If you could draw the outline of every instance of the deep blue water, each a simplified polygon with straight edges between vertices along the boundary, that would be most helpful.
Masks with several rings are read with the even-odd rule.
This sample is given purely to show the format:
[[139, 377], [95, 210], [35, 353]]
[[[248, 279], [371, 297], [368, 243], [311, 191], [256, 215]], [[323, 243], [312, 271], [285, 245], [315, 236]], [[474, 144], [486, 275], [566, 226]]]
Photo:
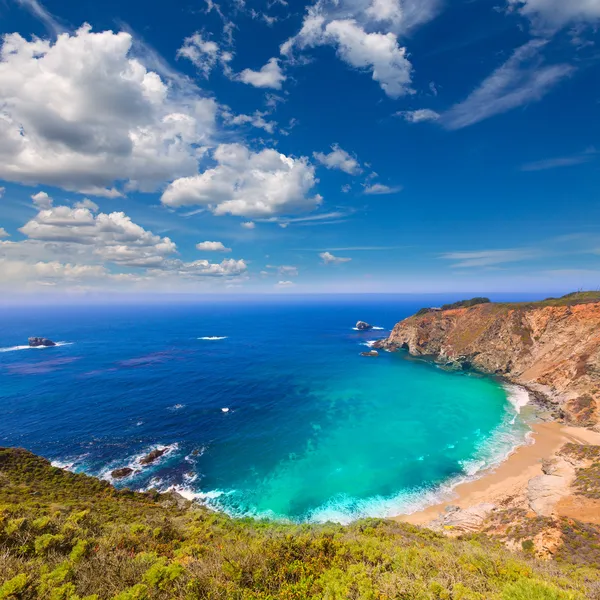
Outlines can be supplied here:
[[[24, 447], [72, 469], [110, 479], [111, 469], [131, 465], [137, 474], [117, 484], [139, 489], [176, 487], [230, 513], [318, 520], [346, 520], [364, 515], [387, 515], [416, 509], [455, 482], [496, 461], [524, 438], [527, 429], [499, 383], [480, 376], [449, 373], [400, 353], [383, 353], [377, 358], [360, 357], [366, 342], [386, 335], [386, 331], [358, 332], [352, 329], [358, 318], [388, 330], [423, 304], [385, 296], [319, 300], [261, 299], [147, 306], [91, 306], [36, 308], [3, 308], [0, 320], [0, 444]], [[48, 349], [20, 348], [30, 335], [42, 335], [66, 344]], [[137, 459], [155, 447], [169, 447], [169, 452], [152, 467], [140, 468]]]

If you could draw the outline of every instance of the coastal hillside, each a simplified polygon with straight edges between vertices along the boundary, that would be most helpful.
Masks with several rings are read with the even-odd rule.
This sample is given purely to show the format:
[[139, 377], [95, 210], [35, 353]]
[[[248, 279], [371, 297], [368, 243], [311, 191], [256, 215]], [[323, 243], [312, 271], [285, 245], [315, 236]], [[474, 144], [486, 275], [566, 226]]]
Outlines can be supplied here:
[[0, 600], [121, 600], [212, 599], [267, 600], [284, 599], [371, 600], [393, 598], [411, 600], [579, 600], [600, 597], [596, 530], [566, 520], [567, 540], [551, 562], [538, 562], [531, 550], [530, 530], [516, 530], [511, 535], [523, 548], [512, 554], [485, 534], [455, 540], [429, 530], [390, 521], [368, 520], [345, 527], [335, 525], [301, 526], [232, 519], [189, 502], [176, 494], [140, 493], [115, 489], [106, 482], [52, 467], [48, 461], [24, 450], [0, 448]]
[[378, 343], [377, 347], [390, 350], [407, 349], [412, 355], [433, 357], [436, 361], [449, 367], [470, 368], [497, 375], [541, 393], [558, 406], [566, 421], [579, 425], [592, 426], [598, 423], [600, 395], [600, 292], [582, 292], [534, 303], [492, 303], [484, 298], [461, 302], [444, 307], [424, 309], [397, 324], [388, 338]]

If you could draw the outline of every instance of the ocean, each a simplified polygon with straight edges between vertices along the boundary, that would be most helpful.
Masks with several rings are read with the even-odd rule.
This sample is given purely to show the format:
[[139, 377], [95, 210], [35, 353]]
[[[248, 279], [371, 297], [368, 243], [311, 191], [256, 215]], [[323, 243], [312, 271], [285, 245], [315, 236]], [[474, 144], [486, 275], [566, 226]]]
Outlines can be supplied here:
[[[530, 429], [520, 411], [528, 398], [521, 389], [503, 386], [499, 381], [476, 374], [451, 373], [399, 351], [370, 358], [359, 356], [372, 341], [385, 336], [396, 322], [420, 308], [424, 302], [392, 296], [328, 297], [324, 298], [264, 297], [206, 300], [202, 302], [120, 306], [4, 307], [0, 316], [0, 445], [21, 446], [50, 459], [57, 466], [93, 475], [133, 489], [174, 489], [232, 515], [315, 522], [334, 521], [345, 523], [364, 516], [382, 517], [414, 511], [448, 496], [452, 487], [498, 462], [525, 440]], [[26, 338], [36, 335], [61, 342], [56, 348], [29, 349]], [[138, 459], [154, 449], [167, 450], [156, 462], [143, 468]], [[129, 478], [114, 482], [110, 472], [128, 466], [135, 470]], [[368, 332], [355, 331], [354, 324], [362, 319], [378, 327]]]

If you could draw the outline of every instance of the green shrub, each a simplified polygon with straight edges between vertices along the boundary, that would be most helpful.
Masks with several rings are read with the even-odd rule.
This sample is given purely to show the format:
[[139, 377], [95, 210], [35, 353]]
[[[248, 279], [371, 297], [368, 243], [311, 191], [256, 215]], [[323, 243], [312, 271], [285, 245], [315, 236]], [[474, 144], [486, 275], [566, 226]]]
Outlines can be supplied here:
[[4, 583], [0, 588], [0, 600], [13, 600], [19, 597], [25, 590], [27, 586], [27, 574], [21, 573]]
[[65, 541], [65, 537], [60, 534], [43, 534], [35, 539], [34, 546], [36, 554], [41, 555], [47, 554], [49, 551], [58, 549], [63, 545]]
[[540, 581], [528, 579], [522, 579], [505, 587], [502, 596], [502, 600], [585, 600], [584, 597], [570, 592], [563, 591], [552, 585]]

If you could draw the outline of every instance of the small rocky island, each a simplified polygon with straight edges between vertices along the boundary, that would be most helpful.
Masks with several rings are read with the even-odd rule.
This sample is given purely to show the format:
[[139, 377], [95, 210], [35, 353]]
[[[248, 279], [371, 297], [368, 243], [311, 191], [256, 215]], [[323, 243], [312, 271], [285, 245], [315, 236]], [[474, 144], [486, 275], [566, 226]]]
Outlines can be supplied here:
[[56, 343], [49, 339], [41, 337], [29, 337], [28, 342], [30, 347], [49, 347], [56, 346]]
[[360, 331], [366, 331], [370, 330], [374, 327], [373, 326], [363, 321], [358, 321], [356, 325], [356, 329]]

